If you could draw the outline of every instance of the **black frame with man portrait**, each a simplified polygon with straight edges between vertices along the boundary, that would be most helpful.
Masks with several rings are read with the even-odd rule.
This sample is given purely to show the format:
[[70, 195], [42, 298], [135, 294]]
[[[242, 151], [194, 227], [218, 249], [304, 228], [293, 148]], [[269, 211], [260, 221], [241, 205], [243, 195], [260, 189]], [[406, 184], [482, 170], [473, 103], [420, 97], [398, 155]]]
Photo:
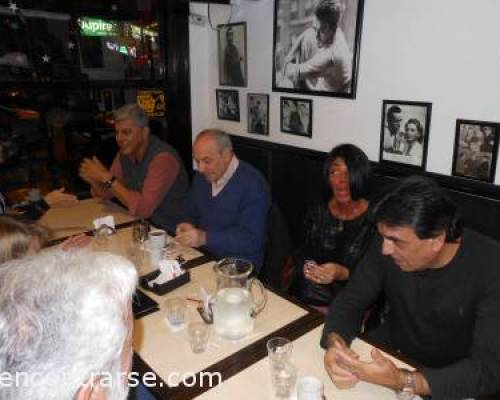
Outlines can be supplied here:
[[382, 164], [386, 163], [391, 164], [424, 170], [426, 165], [432, 106], [432, 103], [424, 102], [393, 100], [384, 100], [382, 107], [381, 130], [379, 160]]
[[[235, 90], [216, 89], [216, 103], [218, 119], [222, 120], [226, 120], [240, 122], [239, 91]], [[229, 100], [233, 101], [234, 110], [230, 110]]]
[[[218, 25], [217, 33], [218, 35], [218, 49], [219, 71], [219, 84], [222, 86], [247, 87], [247, 75], [248, 71], [247, 64], [247, 48], [246, 25], [245, 21], [231, 24]], [[227, 39], [230, 31], [232, 34], [233, 42], [231, 47], [227, 46]]]
[[[312, 100], [308, 99], [291, 97], [280, 97], [280, 128], [282, 132], [312, 138]], [[290, 110], [285, 109], [293, 105], [295, 111], [293, 115], [290, 115]], [[304, 111], [301, 113], [299, 110], [304, 110], [304, 106], [307, 107], [307, 116]]]
[[[494, 182], [496, 167], [499, 142], [500, 127], [499, 123], [495, 122], [457, 119], [452, 169], [452, 175], [491, 183]], [[490, 132], [488, 136], [486, 132]]]
[[269, 136], [269, 94], [249, 93], [247, 95], [247, 106], [248, 132], [250, 133], [264, 135]]
[[[308, 1], [304, 0], [275, 0], [274, 17], [273, 60], [273, 91], [348, 98], [355, 99], [356, 92], [364, 3], [364, 0], [338, 0], [338, 8], [326, 8], [321, 0]], [[319, 27], [319, 32], [325, 32], [319, 40], [315, 28]], [[335, 17], [339, 18], [334, 31]], [[332, 25], [327, 22], [333, 20]]]

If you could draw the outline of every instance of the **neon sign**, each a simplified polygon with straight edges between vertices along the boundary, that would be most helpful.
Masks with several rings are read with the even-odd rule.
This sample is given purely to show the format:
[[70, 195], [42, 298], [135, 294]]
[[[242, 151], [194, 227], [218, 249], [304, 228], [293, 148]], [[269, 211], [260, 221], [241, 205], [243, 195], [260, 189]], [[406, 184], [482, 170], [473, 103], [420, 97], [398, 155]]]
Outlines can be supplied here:
[[121, 45], [115, 42], [110, 41], [106, 41], [106, 46], [109, 50], [114, 51], [136, 58], [137, 56], [137, 50], [136, 46], [131, 46]]
[[80, 27], [82, 37], [83, 36], [114, 36], [118, 35], [118, 28], [116, 24], [112, 22], [100, 19], [94, 18], [83, 17], [78, 19], [78, 23]]

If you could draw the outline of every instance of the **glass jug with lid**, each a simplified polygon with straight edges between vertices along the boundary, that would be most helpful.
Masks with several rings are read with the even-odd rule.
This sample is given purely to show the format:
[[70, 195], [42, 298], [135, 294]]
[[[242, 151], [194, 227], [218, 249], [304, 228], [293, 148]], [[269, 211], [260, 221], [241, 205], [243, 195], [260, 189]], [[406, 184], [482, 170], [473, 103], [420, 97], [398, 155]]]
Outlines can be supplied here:
[[215, 298], [215, 302], [213, 306], [213, 319], [215, 332], [222, 337], [232, 340], [237, 340], [242, 338], [251, 333], [254, 329], [255, 317], [264, 308], [267, 301], [267, 293], [262, 283], [257, 278], [249, 278], [253, 268], [252, 263], [244, 259], [230, 258], [224, 258], [215, 264], [214, 268], [217, 279], [217, 286]]

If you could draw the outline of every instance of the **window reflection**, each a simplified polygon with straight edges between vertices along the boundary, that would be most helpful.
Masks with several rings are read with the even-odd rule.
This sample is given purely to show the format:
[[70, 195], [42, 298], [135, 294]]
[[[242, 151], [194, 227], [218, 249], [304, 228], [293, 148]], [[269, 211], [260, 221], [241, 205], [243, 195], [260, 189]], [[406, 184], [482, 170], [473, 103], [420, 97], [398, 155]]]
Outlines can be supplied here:
[[116, 80], [163, 79], [165, 72], [163, 53], [159, 39], [159, 21], [123, 21], [83, 16], [73, 17], [68, 14], [25, 9], [18, 9], [15, 13], [7, 7], [0, 7], [0, 34], [2, 38], [0, 45], [0, 81], [25, 80], [45, 81], [62, 80]]

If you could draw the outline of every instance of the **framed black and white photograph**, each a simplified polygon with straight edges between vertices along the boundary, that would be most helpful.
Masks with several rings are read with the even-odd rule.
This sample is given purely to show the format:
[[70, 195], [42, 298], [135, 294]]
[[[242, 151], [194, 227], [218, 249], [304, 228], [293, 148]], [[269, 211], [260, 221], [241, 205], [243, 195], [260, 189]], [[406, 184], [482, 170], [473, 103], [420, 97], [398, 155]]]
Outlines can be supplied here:
[[223, 25], [218, 25], [218, 48], [219, 70], [219, 81], [221, 86], [228, 86], [247, 87], [247, 54], [246, 31], [246, 23], [241, 22]]
[[263, 94], [249, 93], [247, 96], [248, 118], [248, 132], [251, 133], [265, 135], [269, 135], [269, 95]]
[[356, 92], [364, 0], [275, 0], [273, 54], [273, 90], [286, 92], [349, 98], [355, 99]]
[[218, 119], [223, 120], [240, 121], [239, 96], [239, 92], [236, 90], [228, 90], [216, 89], [216, 99]]
[[284, 132], [307, 137], [312, 137], [312, 100], [308, 99], [281, 97], [280, 100], [280, 127], [282, 132]]
[[494, 122], [478, 121], [458, 119], [456, 123], [456, 129], [452, 171], [452, 175], [493, 183], [495, 174], [499, 141], [499, 124]]
[[432, 104], [425, 102], [402, 101], [396, 100], [384, 100], [382, 108], [382, 117], [379, 159], [381, 163], [394, 163], [420, 169], [425, 169], [429, 134]]

